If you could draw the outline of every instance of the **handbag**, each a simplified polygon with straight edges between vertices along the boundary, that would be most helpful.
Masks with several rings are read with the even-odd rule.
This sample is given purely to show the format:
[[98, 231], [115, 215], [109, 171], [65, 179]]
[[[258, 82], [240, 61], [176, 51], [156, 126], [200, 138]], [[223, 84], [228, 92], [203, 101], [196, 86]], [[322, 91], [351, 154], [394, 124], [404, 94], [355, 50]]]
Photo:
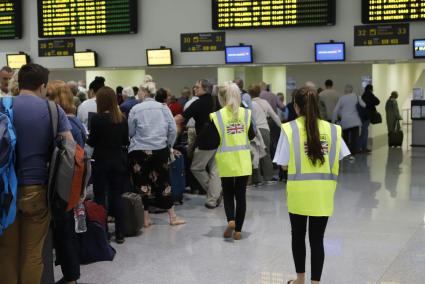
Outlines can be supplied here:
[[377, 111], [373, 113], [372, 112], [371, 119], [371, 124], [378, 124], [382, 123], [382, 118], [381, 114]]
[[356, 108], [360, 118], [362, 119], [360, 120], [367, 120], [367, 112], [366, 108], [361, 106], [359, 102], [359, 96], [357, 96], [357, 101]]

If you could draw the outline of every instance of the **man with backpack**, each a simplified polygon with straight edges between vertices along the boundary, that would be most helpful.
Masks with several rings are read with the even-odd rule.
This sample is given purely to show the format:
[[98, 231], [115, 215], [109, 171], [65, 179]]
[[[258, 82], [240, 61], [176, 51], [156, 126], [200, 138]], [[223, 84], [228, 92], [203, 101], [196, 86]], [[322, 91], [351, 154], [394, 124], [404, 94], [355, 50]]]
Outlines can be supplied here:
[[[15, 164], [18, 187], [16, 199], [12, 201], [11, 206], [16, 206], [16, 217], [14, 223], [6, 229], [0, 237], [0, 268], [1, 282], [9, 284], [31, 284], [40, 283], [43, 270], [42, 252], [51, 219], [47, 199], [48, 165], [53, 147], [53, 131], [46, 94], [49, 71], [45, 68], [36, 64], [26, 64], [19, 70], [18, 79], [20, 94], [14, 98], [12, 107], [13, 115], [12, 119], [16, 138], [16, 159]], [[66, 139], [72, 140], [71, 127], [63, 110], [58, 106], [58, 134]], [[1, 112], [4, 108], [0, 107]]]

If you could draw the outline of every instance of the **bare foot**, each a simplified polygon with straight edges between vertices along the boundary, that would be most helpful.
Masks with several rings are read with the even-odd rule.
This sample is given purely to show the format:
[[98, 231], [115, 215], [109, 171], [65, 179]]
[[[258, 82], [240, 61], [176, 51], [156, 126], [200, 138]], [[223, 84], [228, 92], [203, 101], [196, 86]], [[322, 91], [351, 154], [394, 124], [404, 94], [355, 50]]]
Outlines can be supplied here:
[[170, 218], [170, 225], [173, 226], [179, 225], [186, 224], [186, 221], [185, 220], [178, 217], [178, 216], [174, 216]]

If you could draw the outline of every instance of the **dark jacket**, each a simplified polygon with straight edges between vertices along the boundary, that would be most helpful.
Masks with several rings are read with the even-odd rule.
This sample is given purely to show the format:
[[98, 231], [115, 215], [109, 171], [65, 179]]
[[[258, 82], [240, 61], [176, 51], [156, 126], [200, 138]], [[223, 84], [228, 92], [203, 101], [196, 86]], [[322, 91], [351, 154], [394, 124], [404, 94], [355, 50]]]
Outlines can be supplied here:
[[213, 150], [217, 148], [211, 143], [211, 140], [207, 130], [210, 122], [209, 114], [216, 111], [220, 109], [220, 104], [219, 104], [217, 96], [211, 96], [211, 94], [205, 94], [191, 104], [190, 107], [183, 112], [183, 116], [185, 119], [186, 124], [190, 118], [194, 118], [195, 122], [195, 126], [197, 137], [196, 143], [197, 147], [201, 150]]
[[287, 120], [288, 122], [291, 121], [295, 120], [297, 117], [297, 115], [294, 107], [294, 103], [293, 102], [289, 103], [286, 107], [288, 110], [288, 116]]
[[385, 106], [387, 126], [388, 132], [395, 132], [400, 127], [400, 123], [398, 122], [403, 119], [402, 118], [400, 114], [399, 109], [397, 102], [397, 100], [393, 99], [388, 99]]
[[372, 115], [376, 113], [377, 112], [376, 107], [376, 106], [380, 104], [380, 100], [371, 92], [364, 92], [362, 96], [362, 100], [365, 102], [366, 106], [365, 117], [369, 120], [371, 119]]
[[119, 161], [123, 159], [127, 152], [126, 148], [129, 144], [129, 134], [127, 121], [125, 120], [118, 124], [112, 123], [109, 113], [103, 113], [99, 114], [95, 114], [92, 118], [90, 135], [87, 144], [94, 147], [93, 158], [99, 160], [108, 160]]

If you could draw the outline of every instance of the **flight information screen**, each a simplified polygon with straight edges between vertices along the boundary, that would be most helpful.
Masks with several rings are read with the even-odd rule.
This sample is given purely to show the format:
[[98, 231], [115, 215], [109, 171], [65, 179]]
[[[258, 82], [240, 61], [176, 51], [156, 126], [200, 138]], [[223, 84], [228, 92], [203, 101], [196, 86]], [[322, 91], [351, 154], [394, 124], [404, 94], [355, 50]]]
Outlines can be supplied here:
[[50, 37], [87, 36], [117, 34], [128, 34], [137, 33], [137, 0], [38, 0], [38, 21], [39, 37], [43, 38]]
[[335, 16], [336, 0], [212, 0], [212, 21], [213, 29], [239, 29], [268, 28], [297, 26], [310, 26], [335, 25]]
[[425, 21], [425, 0], [362, 0], [362, 23], [377, 23], [400, 22], [421, 21]]
[[0, 39], [18, 39], [22, 37], [22, 19], [21, 0], [0, 0]]

